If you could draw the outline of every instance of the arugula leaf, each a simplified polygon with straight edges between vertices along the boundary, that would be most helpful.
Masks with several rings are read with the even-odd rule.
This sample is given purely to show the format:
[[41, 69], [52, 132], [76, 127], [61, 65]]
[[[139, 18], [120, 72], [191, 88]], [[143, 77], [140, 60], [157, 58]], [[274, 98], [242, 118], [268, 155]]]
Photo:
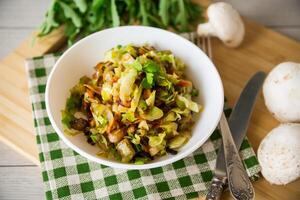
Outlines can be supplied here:
[[171, 0], [160, 0], [159, 5], [159, 13], [158, 13], [161, 18], [164, 25], [166, 26], [168, 25], [170, 20], [169, 11], [168, 12], [169, 8], [170, 4], [169, 5], [170, 1]]
[[148, 14], [145, 6], [146, 6], [147, 1], [145, 0], [140, 0], [140, 14], [142, 18], [142, 25], [149, 26], [150, 24], [148, 20]]
[[76, 5], [80, 11], [82, 13], [86, 12], [87, 8], [87, 4], [86, 0], [74, 0], [74, 1]]
[[93, 0], [92, 5], [91, 7], [93, 11], [97, 11], [98, 10], [104, 5], [105, 1], [106, 0]]
[[50, 8], [46, 14], [46, 19], [44, 23], [42, 25], [40, 29], [39, 37], [40, 36], [46, 35], [51, 32], [52, 29], [59, 26], [59, 24], [60, 23], [56, 22], [55, 17], [55, 9], [56, 3], [54, 0], [53, 3], [52, 3]]
[[179, 12], [177, 16], [176, 21], [179, 23], [181, 31], [186, 31], [187, 29], [187, 24], [188, 26], [187, 20], [187, 16], [184, 0], [178, 0], [179, 8]]
[[71, 19], [75, 26], [79, 28], [82, 26], [82, 20], [78, 14], [74, 11], [72, 7], [71, 7], [67, 4], [63, 2], [59, 1], [56, 2], [61, 6], [61, 9], [62, 7], [64, 13], [67, 18]]
[[68, 44], [71, 45], [74, 41], [76, 36], [80, 31], [80, 29], [76, 27], [73, 23], [69, 22], [67, 22], [66, 25], [65, 34], [68, 38]]
[[118, 13], [116, 4], [115, 0], [111, 0], [111, 11], [112, 15], [113, 27], [116, 27], [120, 25], [120, 21]]
[[[78, 36], [85, 36], [102, 29], [112, 27], [129, 24], [139, 24], [147, 26], [154, 26], [162, 28], [166, 28], [170, 27], [178, 31], [185, 31], [189, 30], [191, 23], [202, 20], [200, 14], [202, 10], [190, 0], [54, 0], [47, 12], [44, 21], [41, 26], [38, 36], [41, 37], [47, 35], [52, 31], [62, 25], [66, 25], [68, 30], [66, 30], [65, 34], [68, 38], [69, 44], [72, 44]], [[193, 27], [194, 29], [196, 24], [195, 23]]]
[[128, 22], [129, 24], [133, 24], [135, 22], [136, 18], [136, 13], [138, 9], [138, 8], [134, 5], [138, 3], [134, 0], [125, 0], [125, 5], [126, 3], [128, 13], [129, 15], [128, 14], [129, 19]]

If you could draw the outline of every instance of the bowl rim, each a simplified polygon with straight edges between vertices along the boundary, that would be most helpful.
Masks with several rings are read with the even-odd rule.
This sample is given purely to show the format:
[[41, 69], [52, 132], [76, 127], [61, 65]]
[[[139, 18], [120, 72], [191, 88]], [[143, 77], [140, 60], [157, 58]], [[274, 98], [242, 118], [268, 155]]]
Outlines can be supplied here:
[[209, 57], [199, 48], [195, 44], [188, 40], [177, 34], [163, 29], [152, 27], [144, 26], [131, 25], [127, 26], [123, 26], [110, 28], [99, 31], [79, 40], [75, 44], [65, 51], [55, 63], [51, 71], [47, 80], [46, 86], [45, 97], [46, 110], [52, 126], [56, 132], [66, 145], [84, 157], [88, 159], [97, 163], [105, 165], [113, 168], [130, 170], [137, 169], [149, 169], [153, 168], [160, 167], [173, 163], [179, 160], [184, 158], [192, 153], [197, 149], [203, 145], [211, 135], [217, 126], [220, 120], [222, 112], [223, 112], [224, 100], [222, 99], [218, 106], [218, 115], [213, 125], [208, 131], [209, 133], [201, 140], [197, 142], [191, 147], [180, 154], [174, 156], [167, 159], [156, 162], [140, 165], [136, 165], [132, 163], [124, 163], [111, 161], [103, 159], [99, 156], [97, 157], [85, 152], [71, 142], [59, 128], [58, 128], [52, 115], [49, 103], [50, 99], [49, 93], [49, 89], [52, 78], [57, 68], [66, 55], [79, 45], [87, 40], [88, 40], [96, 35], [104, 32], [117, 31], [123, 29], [131, 29], [150, 30], [154, 30], [170, 34], [182, 40], [195, 47], [203, 54], [208, 58], [208, 61], [213, 68], [214, 73], [216, 76], [217, 83], [220, 90], [221, 96], [224, 97], [224, 90], [222, 80], [218, 71], [213, 63]]

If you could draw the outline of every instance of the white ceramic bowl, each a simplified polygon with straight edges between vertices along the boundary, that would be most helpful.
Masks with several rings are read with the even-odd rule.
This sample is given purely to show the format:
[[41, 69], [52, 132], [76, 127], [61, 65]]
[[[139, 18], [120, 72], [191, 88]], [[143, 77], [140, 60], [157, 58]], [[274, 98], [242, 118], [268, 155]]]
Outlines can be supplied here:
[[[222, 83], [219, 75], [215, 67], [208, 57], [196, 46], [192, 43], [178, 35], [167, 31], [155, 28], [139, 26], [125, 26], [121, 27], [108, 29], [95, 33], [79, 41], [65, 52], [56, 63], [48, 79], [46, 90], [46, 107], [51, 122], [55, 130], [65, 144], [83, 156], [95, 162], [116, 168], [131, 169], [146, 169], [163, 166], [169, 164], [185, 157], [190, 154], [202, 145], [210, 136], [216, 127], [219, 121], [223, 107], [224, 96]], [[129, 43], [137, 45], [141, 45], [147, 43], [155, 47], [160, 50], [170, 50], [178, 57], [184, 61], [187, 66], [186, 74], [188, 78], [192, 80], [195, 87], [199, 89], [200, 96], [198, 102], [204, 106], [203, 111], [197, 119], [193, 129], [192, 137], [180, 150], [177, 155], [169, 155], [165, 156], [143, 165], [126, 164], [105, 159], [96, 155], [98, 148], [87, 143], [84, 135], [70, 136], [64, 134], [61, 121], [61, 111], [65, 106], [66, 100], [69, 95], [69, 91], [78, 81], [83, 75], [91, 75], [93, 71], [93, 67], [104, 58], [104, 53], [119, 44], [124, 45]]]

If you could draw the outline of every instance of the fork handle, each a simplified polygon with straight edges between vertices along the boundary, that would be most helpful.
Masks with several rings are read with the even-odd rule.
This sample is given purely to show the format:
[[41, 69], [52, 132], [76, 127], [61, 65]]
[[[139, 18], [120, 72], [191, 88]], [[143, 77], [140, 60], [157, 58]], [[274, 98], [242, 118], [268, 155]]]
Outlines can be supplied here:
[[206, 200], [220, 200], [221, 198], [222, 193], [226, 184], [226, 177], [225, 177], [221, 179], [217, 177], [214, 177], [212, 181], [212, 184], [210, 188], [209, 189], [208, 193], [206, 197]]

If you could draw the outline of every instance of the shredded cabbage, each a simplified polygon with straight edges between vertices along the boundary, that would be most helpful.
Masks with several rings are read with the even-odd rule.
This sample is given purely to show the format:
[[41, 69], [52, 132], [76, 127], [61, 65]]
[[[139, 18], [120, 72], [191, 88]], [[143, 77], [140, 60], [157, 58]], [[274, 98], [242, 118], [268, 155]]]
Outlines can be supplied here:
[[122, 102], [125, 102], [129, 100], [130, 95], [132, 91], [132, 88], [137, 76], [137, 71], [135, 69], [131, 68], [127, 70], [129, 71], [124, 72], [124, 74], [122, 78], [121, 76], [120, 83], [120, 98]]
[[66, 134], [74, 135], [79, 134], [84, 134], [87, 138], [87, 142], [99, 149], [97, 155], [122, 162], [138, 164], [144, 164], [156, 158], [164, 155], [168, 153], [176, 153], [188, 141], [194, 121], [192, 115], [200, 111], [201, 106], [193, 101], [193, 97], [198, 95], [198, 91], [193, 85], [192, 81], [188, 80], [184, 75], [185, 64], [179, 59], [173, 55], [171, 51], [159, 51], [148, 45], [139, 46], [127, 45], [118, 45], [106, 53], [103, 62], [98, 63], [95, 67], [95, 72], [91, 78], [84, 76], [79, 81], [70, 91], [70, 95], [66, 102], [65, 108], [62, 112], [62, 123]]
[[146, 104], [151, 107], [154, 106], [155, 100], [155, 95], [156, 91], [155, 90], [150, 94], [149, 98], [146, 99]]
[[101, 96], [104, 102], [110, 101], [112, 98], [112, 88], [111, 84], [107, 83], [104, 83], [102, 87], [101, 94]]
[[148, 113], [143, 114], [141, 117], [146, 120], [151, 121], [153, 121], [161, 118], [162, 116], [163, 118], [163, 111], [157, 107], [155, 106], [151, 108]]
[[186, 108], [190, 109], [190, 110], [195, 112], [199, 112], [199, 108], [197, 103], [193, 102], [193, 101], [182, 96], [178, 95], [177, 97], [179, 101], [183, 102], [183, 104], [184, 104]]
[[184, 135], [178, 135], [176, 136], [170, 140], [168, 144], [169, 148], [173, 149], [177, 149], [184, 145], [184, 143], [188, 140], [188, 136]]

